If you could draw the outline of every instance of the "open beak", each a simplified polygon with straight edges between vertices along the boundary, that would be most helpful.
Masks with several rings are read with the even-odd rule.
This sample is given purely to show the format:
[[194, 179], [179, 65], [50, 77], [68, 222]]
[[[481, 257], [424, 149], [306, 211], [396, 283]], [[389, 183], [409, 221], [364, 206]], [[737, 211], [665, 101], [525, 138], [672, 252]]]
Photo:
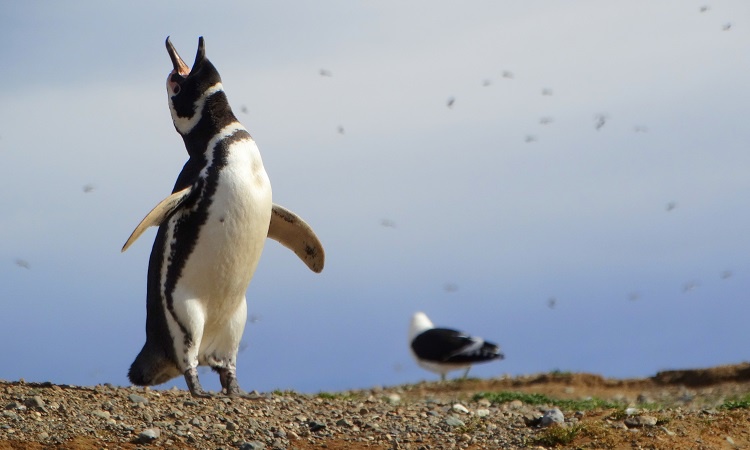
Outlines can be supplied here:
[[184, 77], [188, 76], [190, 72], [190, 69], [182, 59], [177, 52], [177, 51], [171, 42], [169, 37], [167, 37], [166, 42], [166, 47], [173, 64], [174, 72]]

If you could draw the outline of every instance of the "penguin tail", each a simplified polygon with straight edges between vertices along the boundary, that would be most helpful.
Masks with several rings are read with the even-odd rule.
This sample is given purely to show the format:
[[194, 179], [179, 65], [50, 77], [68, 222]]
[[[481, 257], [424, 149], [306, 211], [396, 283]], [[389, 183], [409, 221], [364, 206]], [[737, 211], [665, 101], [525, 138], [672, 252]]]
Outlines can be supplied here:
[[162, 351], [152, 345], [147, 341], [146, 343], [131, 365], [128, 373], [128, 377], [131, 383], [138, 386], [149, 386], [161, 384], [182, 374], [175, 363]]

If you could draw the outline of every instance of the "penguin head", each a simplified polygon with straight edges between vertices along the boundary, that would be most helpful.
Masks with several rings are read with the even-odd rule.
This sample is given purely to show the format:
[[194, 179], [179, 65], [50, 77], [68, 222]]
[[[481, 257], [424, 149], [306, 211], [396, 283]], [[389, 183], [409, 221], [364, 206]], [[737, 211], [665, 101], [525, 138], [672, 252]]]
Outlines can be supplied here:
[[166, 47], [173, 65], [173, 69], [167, 79], [167, 89], [170, 109], [175, 127], [180, 134], [185, 135], [200, 121], [206, 101], [211, 95], [223, 90], [219, 73], [210, 61], [206, 58], [204, 38], [200, 36], [195, 61], [191, 69], [180, 56], [168, 37], [166, 41]]

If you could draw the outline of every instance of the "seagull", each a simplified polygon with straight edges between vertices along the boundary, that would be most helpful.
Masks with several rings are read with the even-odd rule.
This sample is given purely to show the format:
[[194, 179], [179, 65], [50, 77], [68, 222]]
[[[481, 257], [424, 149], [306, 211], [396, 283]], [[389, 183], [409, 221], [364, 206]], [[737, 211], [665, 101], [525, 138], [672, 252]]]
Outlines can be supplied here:
[[440, 374], [441, 381], [445, 381], [447, 373], [451, 371], [465, 369], [463, 378], [467, 377], [472, 364], [498, 359], [503, 360], [504, 356], [496, 344], [485, 341], [481, 338], [448, 328], [436, 328], [424, 312], [416, 312], [412, 318], [409, 333], [410, 350], [418, 365], [427, 370]]
[[596, 125], [595, 123], [595, 129], [598, 131], [604, 126], [606, 122], [608, 117], [604, 114], [595, 114]]
[[446, 104], [448, 108], [452, 108], [454, 104], [455, 100], [455, 98], [453, 97], [449, 97], [446, 103]]

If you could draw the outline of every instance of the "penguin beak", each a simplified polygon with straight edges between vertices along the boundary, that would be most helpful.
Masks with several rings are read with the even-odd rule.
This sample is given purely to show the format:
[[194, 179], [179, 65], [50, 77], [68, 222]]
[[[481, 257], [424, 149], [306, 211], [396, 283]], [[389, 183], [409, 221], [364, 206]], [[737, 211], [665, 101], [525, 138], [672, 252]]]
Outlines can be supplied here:
[[[166, 40], [166, 45], [168, 53], [173, 64], [174, 72], [184, 77], [188, 76], [190, 72], [190, 68], [186, 64], [179, 55], [177, 51], [171, 42], [168, 36]], [[202, 46], [199, 44], [199, 53]], [[202, 37], [199, 42], [202, 43]]]

